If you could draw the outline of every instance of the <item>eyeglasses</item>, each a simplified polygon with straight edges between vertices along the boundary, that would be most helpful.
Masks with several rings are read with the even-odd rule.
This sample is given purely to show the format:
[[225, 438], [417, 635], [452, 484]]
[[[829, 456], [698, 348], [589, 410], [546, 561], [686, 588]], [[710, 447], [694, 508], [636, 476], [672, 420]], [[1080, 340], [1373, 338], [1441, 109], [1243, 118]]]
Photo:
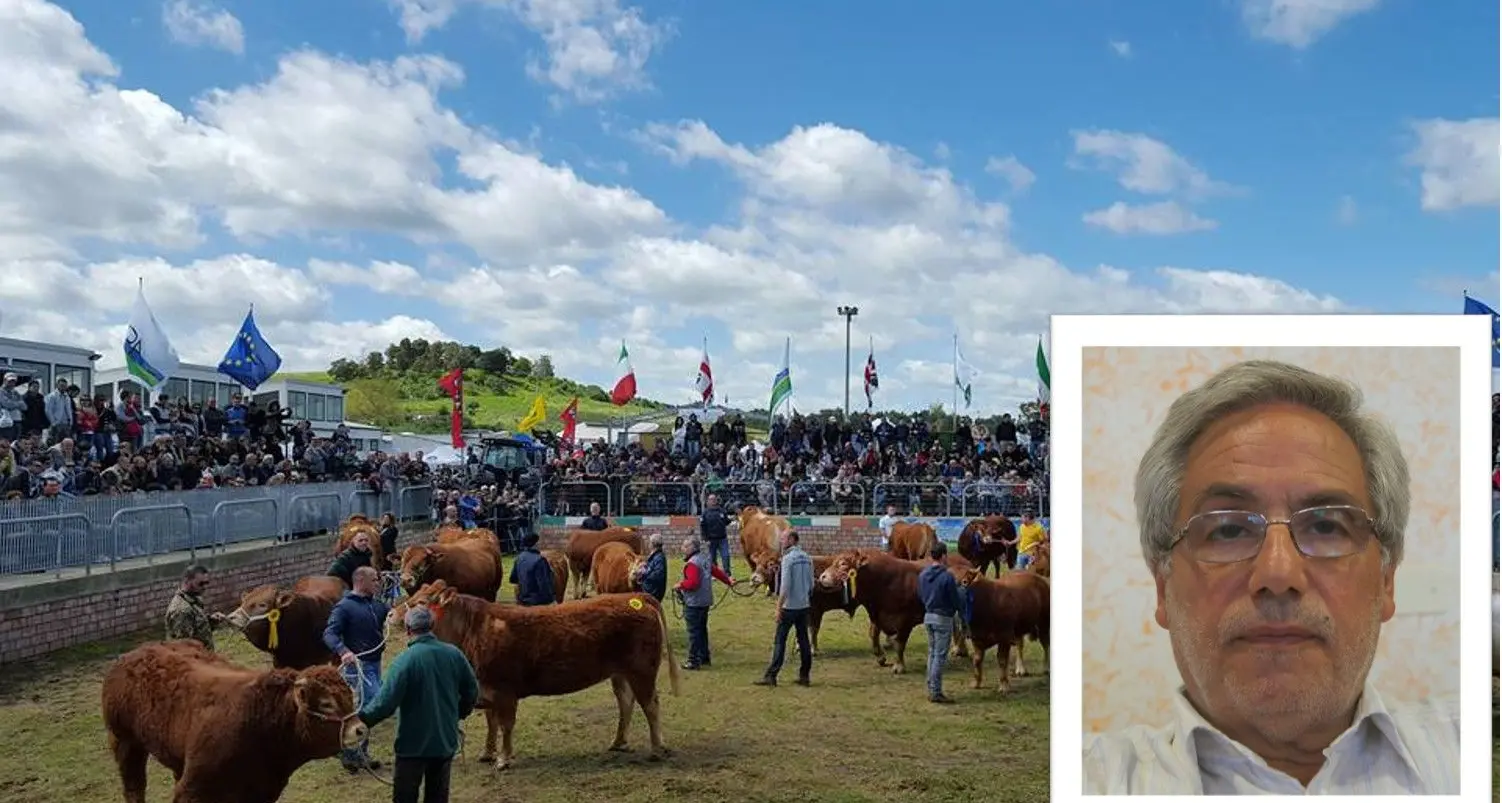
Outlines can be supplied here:
[[1294, 513], [1286, 519], [1270, 519], [1254, 512], [1233, 510], [1211, 511], [1192, 516], [1178, 532], [1170, 549], [1183, 541], [1189, 557], [1200, 562], [1218, 564], [1235, 563], [1255, 558], [1260, 552], [1271, 524], [1287, 525], [1298, 552], [1309, 558], [1336, 558], [1350, 556], [1363, 550], [1374, 533], [1374, 522], [1364, 509], [1355, 506], [1337, 505], [1308, 508]]

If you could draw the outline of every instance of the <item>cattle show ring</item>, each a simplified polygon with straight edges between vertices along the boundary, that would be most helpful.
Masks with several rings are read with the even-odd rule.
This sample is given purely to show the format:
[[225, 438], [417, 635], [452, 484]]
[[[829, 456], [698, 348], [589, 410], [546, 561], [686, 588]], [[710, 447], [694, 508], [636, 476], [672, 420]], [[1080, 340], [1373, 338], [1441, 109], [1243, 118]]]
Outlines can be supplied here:
[[[1049, 799], [1048, 553], [1023, 570], [998, 561], [1019, 523], [1002, 515], [965, 520], [910, 517], [895, 525], [886, 551], [875, 518], [861, 516], [776, 517], [749, 506], [740, 511], [730, 538], [735, 589], [717, 582], [708, 624], [712, 664], [689, 672], [683, 611], [671, 590], [661, 602], [632, 588], [631, 575], [656, 534], [665, 542], [669, 588], [683, 577], [682, 542], [699, 534], [696, 517], [619, 517], [604, 531], [582, 530], [577, 519], [542, 518], [536, 529], [564, 600], [554, 606], [518, 607], [506, 579], [514, 559], [488, 530], [435, 529], [426, 521], [405, 521], [387, 580], [397, 609], [427, 604], [435, 614], [434, 634], [463, 650], [480, 682], [480, 708], [462, 722], [461, 752], [453, 761], [451, 799], [457, 803], [722, 799], [756, 801], [1039, 801]], [[241, 543], [71, 572], [5, 576], [0, 587], [0, 801], [335, 803], [389, 800], [394, 719], [369, 729], [370, 755], [386, 767], [347, 773], [336, 755], [354, 735], [356, 700], [320, 639], [329, 611], [345, 587], [326, 573], [338, 547], [372, 524], [354, 515], [336, 533]], [[969, 589], [964, 638], [945, 665], [944, 690], [955, 704], [932, 705], [925, 689], [926, 639], [915, 579], [939, 533], [952, 534], [948, 570]], [[814, 658], [810, 685], [797, 686], [798, 649], [792, 637], [777, 686], [758, 686], [773, 649], [779, 535], [792, 528], [814, 561]], [[163, 643], [163, 614], [189, 564], [210, 569], [205, 607], [221, 615], [213, 654], [191, 642]], [[406, 646], [400, 623], [387, 627], [383, 658], [388, 667]]]

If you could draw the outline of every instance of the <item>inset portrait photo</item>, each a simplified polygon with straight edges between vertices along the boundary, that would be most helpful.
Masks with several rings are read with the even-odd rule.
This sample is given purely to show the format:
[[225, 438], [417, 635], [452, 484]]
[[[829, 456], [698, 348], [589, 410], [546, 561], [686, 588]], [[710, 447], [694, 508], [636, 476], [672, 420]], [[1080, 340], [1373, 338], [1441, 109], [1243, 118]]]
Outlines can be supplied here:
[[1492, 763], [1489, 605], [1491, 582], [1491, 321], [1473, 316], [1239, 316], [1054, 316], [1053, 324], [1054, 795], [1462, 795], [1467, 799], [1491, 799]]

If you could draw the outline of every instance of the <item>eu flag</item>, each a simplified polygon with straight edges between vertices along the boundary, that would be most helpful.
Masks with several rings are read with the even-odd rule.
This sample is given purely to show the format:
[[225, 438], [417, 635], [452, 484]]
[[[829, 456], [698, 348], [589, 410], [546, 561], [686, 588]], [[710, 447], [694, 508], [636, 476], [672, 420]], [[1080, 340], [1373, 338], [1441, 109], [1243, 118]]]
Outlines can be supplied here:
[[1466, 295], [1464, 302], [1464, 314], [1487, 314], [1491, 315], [1492, 331], [1492, 339], [1493, 351], [1492, 356], [1493, 368], [1502, 367], [1502, 353], [1499, 353], [1499, 313], [1484, 303]]
[[245, 318], [241, 328], [218, 367], [219, 372], [235, 380], [252, 391], [276, 373], [281, 364], [281, 357], [263, 338], [256, 326], [252, 309]]

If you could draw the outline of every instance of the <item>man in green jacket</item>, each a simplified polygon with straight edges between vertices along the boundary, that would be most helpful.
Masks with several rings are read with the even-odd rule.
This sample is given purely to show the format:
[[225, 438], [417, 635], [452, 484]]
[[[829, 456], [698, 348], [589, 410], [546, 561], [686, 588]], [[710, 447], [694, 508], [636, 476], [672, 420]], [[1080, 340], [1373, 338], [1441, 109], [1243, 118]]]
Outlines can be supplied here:
[[467, 657], [457, 648], [432, 636], [433, 615], [425, 606], [410, 608], [404, 617], [409, 646], [392, 662], [379, 693], [357, 713], [361, 721], [371, 727], [400, 711], [394, 748], [393, 803], [417, 803], [419, 788], [423, 788], [424, 803], [448, 803], [452, 760], [459, 747], [460, 721], [471, 713], [478, 698], [478, 683]]

